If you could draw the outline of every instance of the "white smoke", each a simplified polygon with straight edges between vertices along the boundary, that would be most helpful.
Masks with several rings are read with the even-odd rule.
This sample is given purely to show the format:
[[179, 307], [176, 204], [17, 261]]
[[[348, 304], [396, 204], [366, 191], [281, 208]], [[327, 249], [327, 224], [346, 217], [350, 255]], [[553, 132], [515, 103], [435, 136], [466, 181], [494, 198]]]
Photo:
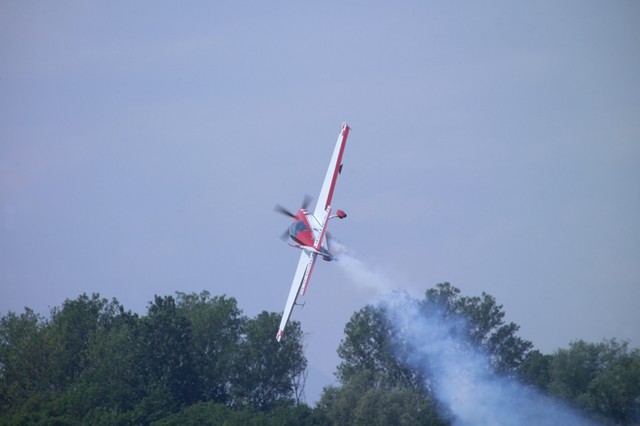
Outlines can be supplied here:
[[588, 425], [593, 423], [577, 414], [560, 401], [547, 396], [512, 378], [500, 376], [492, 370], [488, 355], [479, 350], [471, 351], [467, 342], [461, 340], [464, 333], [459, 333], [462, 319], [446, 318], [434, 311], [426, 315], [420, 302], [410, 297], [407, 293], [399, 291], [389, 292], [393, 287], [392, 282], [368, 267], [345, 250], [338, 257], [339, 263], [351, 281], [360, 288], [368, 288], [377, 292], [380, 297], [378, 304], [386, 313], [397, 329], [396, 337], [409, 349], [409, 362], [431, 380], [429, 384], [441, 406], [445, 409], [444, 415], [451, 418], [455, 426], [475, 425], [549, 425]]
[[351, 283], [356, 285], [358, 288], [373, 291], [377, 299], [391, 291], [394, 287], [392, 282], [386, 278], [384, 274], [368, 265], [366, 265], [350, 252], [347, 247], [342, 244], [338, 241], [332, 239], [331, 248], [331, 252], [335, 257], [340, 268], [349, 279]]
[[463, 334], [454, 332], [461, 326], [453, 320], [446, 319], [437, 312], [431, 312], [427, 316], [416, 300], [401, 292], [395, 292], [387, 296], [385, 301], [380, 303], [392, 322], [396, 325], [398, 333], [397, 337], [407, 344], [411, 353], [410, 362], [426, 376], [430, 377], [435, 396], [452, 415], [454, 425], [464, 426], [471, 425], [583, 425], [591, 423], [572, 411], [559, 401], [544, 395], [512, 378], [504, 377], [493, 372], [488, 356], [479, 350], [470, 352], [468, 345], [460, 339]]

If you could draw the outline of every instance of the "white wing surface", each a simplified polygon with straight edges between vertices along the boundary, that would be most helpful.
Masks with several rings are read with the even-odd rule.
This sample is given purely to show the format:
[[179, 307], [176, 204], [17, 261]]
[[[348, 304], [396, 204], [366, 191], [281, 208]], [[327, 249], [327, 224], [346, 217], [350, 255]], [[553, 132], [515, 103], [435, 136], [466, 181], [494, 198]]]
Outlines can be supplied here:
[[305, 288], [311, 274], [317, 255], [314, 253], [302, 250], [298, 264], [283, 313], [276, 339], [278, 341], [280, 341], [283, 335], [284, 330], [289, 319], [298, 296], [303, 288]]
[[341, 170], [342, 162], [342, 158], [347, 139], [350, 129], [347, 123], [343, 123], [325, 178], [321, 190], [314, 213], [315, 218], [319, 218], [325, 212], [328, 206], [330, 206], [337, 178]]

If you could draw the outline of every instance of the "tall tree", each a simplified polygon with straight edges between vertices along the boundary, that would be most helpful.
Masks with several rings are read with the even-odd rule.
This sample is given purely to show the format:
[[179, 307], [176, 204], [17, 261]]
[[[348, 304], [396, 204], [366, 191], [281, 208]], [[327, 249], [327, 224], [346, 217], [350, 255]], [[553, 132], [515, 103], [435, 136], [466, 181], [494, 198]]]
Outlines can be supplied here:
[[332, 424], [349, 425], [412, 425], [438, 426], [449, 424], [438, 415], [435, 402], [429, 395], [409, 387], [392, 387], [371, 381], [371, 375], [364, 371], [351, 376], [341, 387], [331, 386], [325, 388], [316, 409], [328, 418]]
[[[435, 424], [444, 421], [436, 414], [435, 405], [430, 397], [433, 379], [426, 370], [415, 368], [415, 353], [408, 342], [403, 341], [386, 306], [375, 306], [369, 305], [355, 313], [345, 327], [345, 335], [337, 351], [341, 359], [336, 375], [343, 387], [326, 389], [321, 399], [321, 408], [335, 423], [355, 423], [352, 408], [377, 406], [378, 402], [388, 397], [390, 406], [419, 408], [430, 414], [426, 417]], [[496, 370], [513, 374], [531, 348], [531, 343], [516, 336], [518, 326], [504, 321], [504, 312], [492, 296], [485, 293], [480, 297], [466, 297], [461, 295], [459, 289], [446, 282], [426, 291], [424, 299], [419, 302], [421, 315], [436, 321], [446, 321], [456, 325], [454, 332], [461, 334], [459, 341], [465, 343], [471, 351], [481, 348], [489, 354]], [[390, 415], [391, 411], [378, 413], [383, 417]]]
[[551, 355], [546, 355], [537, 350], [533, 350], [528, 353], [523, 361], [518, 368], [518, 378], [525, 383], [536, 386], [540, 390], [546, 391], [548, 385], [550, 380], [550, 366], [553, 356]]
[[424, 377], [402, 360], [402, 353], [393, 337], [395, 333], [393, 326], [388, 318], [380, 307], [369, 305], [353, 314], [350, 320], [345, 327], [345, 336], [341, 342], [337, 351], [342, 360], [337, 369], [337, 378], [343, 384], [349, 383], [352, 379], [367, 380], [368, 386], [383, 389], [388, 389], [400, 387], [422, 389], [424, 382]]
[[481, 297], [461, 296], [459, 289], [446, 282], [427, 290], [424, 303], [426, 309], [438, 309], [446, 318], [455, 316], [464, 318], [466, 323], [465, 337], [470, 346], [481, 347], [489, 354], [493, 365], [498, 371], [509, 374], [515, 374], [517, 369], [533, 346], [531, 342], [516, 336], [519, 326], [512, 322], [508, 323], [504, 321], [505, 313], [502, 305], [498, 305], [494, 297], [482, 291]]
[[[88, 412], [95, 411], [89, 415], [94, 425], [104, 413], [119, 413], [131, 410], [139, 399], [145, 395], [145, 372], [136, 355], [140, 321], [138, 316], [130, 312], [125, 312], [123, 307], [114, 301], [97, 330], [87, 353], [88, 366], [83, 372], [78, 383], [77, 389], [82, 393], [81, 397], [89, 406]], [[112, 419], [107, 414], [106, 419]]]
[[107, 299], [101, 298], [98, 294], [94, 294], [90, 297], [83, 293], [77, 299], [64, 301], [61, 309], [53, 308], [51, 316], [51, 324], [49, 330], [54, 347], [52, 357], [53, 363], [54, 385], [63, 388], [77, 379], [79, 375], [87, 365], [87, 354], [100, 320], [105, 317], [105, 309], [109, 303]]
[[[418, 390], [424, 390], [425, 378], [407, 362], [408, 352], [401, 342], [394, 338], [397, 334], [383, 307], [369, 305], [355, 313], [345, 327], [345, 335], [338, 349], [338, 353], [342, 360], [337, 369], [337, 377], [344, 385], [352, 377], [366, 375], [377, 385], [392, 387], [397, 386], [412, 387]], [[445, 320], [462, 318], [464, 326], [457, 331], [464, 334], [460, 340], [466, 342], [470, 349], [481, 347], [489, 354], [495, 368], [502, 372], [514, 373], [532, 346], [531, 342], [524, 340], [516, 335], [519, 327], [513, 323], [505, 323], [502, 305], [498, 305], [493, 297], [485, 293], [480, 297], [471, 297], [461, 296], [459, 289], [446, 282], [426, 291], [425, 299], [421, 302], [425, 317], [437, 311], [439, 317]]]
[[187, 318], [176, 307], [175, 299], [171, 296], [155, 296], [154, 302], [149, 305], [147, 316], [142, 319], [139, 343], [138, 362], [145, 367], [145, 374], [150, 395], [170, 395], [179, 405], [194, 402], [197, 397], [197, 378], [195, 374], [190, 348], [191, 342], [191, 325]]
[[11, 311], [0, 319], [0, 412], [21, 403], [35, 393], [47, 390], [52, 382], [51, 373], [51, 346], [46, 338], [45, 331], [47, 325], [44, 319], [27, 307], [24, 312], [19, 315]]
[[620, 342], [615, 339], [598, 343], [589, 343], [579, 340], [571, 343], [568, 349], [559, 349], [552, 357], [548, 373], [550, 377], [548, 388], [551, 394], [572, 402], [587, 412], [595, 415], [614, 420], [618, 424], [637, 424], [640, 420], [640, 349], [629, 349], [627, 342]]
[[199, 377], [200, 393], [200, 399], [215, 402], [226, 403], [230, 402], [230, 388], [234, 373], [234, 358], [240, 345], [242, 331], [246, 321], [234, 298], [229, 298], [222, 296], [211, 297], [209, 292], [204, 291], [199, 294], [177, 293], [177, 308], [179, 313], [183, 315], [189, 320], [191, 327], [191, 351], [195, 374]]
[[235, 403], [241, 405], [247, 405], [259, 410], [266, 410], [278, 401], [293, 401], [295, 394], [295, 384], [299, 376], [305, 372], [307, 362], [303, 352], [302, 333], [299, 322], [291, 322], [288, 327], [287, 337], [279, 343], [274, 338], [273, 331], [277, 329], [281, 315], [264, 311], [255, 318], [248, 320], [244, 329], [244, 334], [237, 356], [236, 372], [232, 388]]

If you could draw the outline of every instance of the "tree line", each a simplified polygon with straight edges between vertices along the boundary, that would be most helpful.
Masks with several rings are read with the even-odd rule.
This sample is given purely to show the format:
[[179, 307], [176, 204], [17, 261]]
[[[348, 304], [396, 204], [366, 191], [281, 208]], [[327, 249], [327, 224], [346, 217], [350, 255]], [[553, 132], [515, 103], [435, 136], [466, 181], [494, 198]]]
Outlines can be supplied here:
[[[488, 355], [493, 371], [502, 376], [512, 378], [544, 394], [560, 400], [596, 423], [622, 425], [640, 425], [640, 349], [629, 347], [628, 343], [612, 339], [597, 343], [589, 343], [579, 340], [572, 342], [568, 348], [559, 349], [552, 354], [543, 354], [534, 348], [533, 343], [516, 335], [520, 327], [516, 323], [505, 321], [505, 312], [492, 295], [484, 293], [479, 297], [463, 296], [459, 289], [448, 283], [442, 283], [426, 291], [422, 304], [426, 311], [437, 309], [445, 321], [454, 317], [463, 318], [465, 326], [457, 329], [461, 341], [468, 345], [468, 350], [480, 349]], [[356, 312], [345, 327], [345, 335], [338, 349], [341, 360], [336, 375], [340, 385], [325, 388], [317, 407], [336, 424], [378, 425], [393, 424], [418, 425], [449, 425], [454, 421], [434, 397], [432, 386], [435, 379], [414, 368], [408, 359], [409, 355], [394, 337], [397, 332], [381, 306], [369, 305]]]
[[[338, 385], [326, 387], [316, 405], [311, 407], [303, 401], [307, 362], [303, 350], [303, 335], [299, 322], [291, 322], [281, 345], [273, 338], [281, 315], [264, 311], [251, 319], [243, 314], [234, 298], [203, 293], [178, 293], [174, 296], [155, 296], [143, 316], [128, 311], [117, 301], [84, 294], [53, 309], [47, 319], [27, 308], [21, 313], [7, 312], [0, 320], [0, 424], [34, 424], [249, 425], [448, 425], [453, 421], [434, 398], [432, 386], [434, 379], [412, 367], [394, 340], [394, 327], [380, 306], [368, 305], [353, 314], [345, 329], [338, 351], [341, 361], [336, 370]], [[548, 355], [535, 350], [532, 343], [518, 336], [518, 325], [505, 321], [504, 308], [485, 292], [479, 297], [463, 296], [458, 288], [444, 282], [426, 291], [423, 304], [438, 308], [445, 316], [465, 318], [467, 326], [461, 330], [470, 349], [482, 348], [489, 356], [493, 369], [501, 375], [515, 378], [544, 393], [562, 399], [591, 418], [605, 424], [640, 424], [640, 351], [614, 339], [592, 344], [579, 340]]]
[[273, 337], [280, 319], [276, 313], [262, 312], [254, 318], [244, 316], [233, 298], [211, 295], [206, 291], [199, 294], [177, 293], [176, 297], [156, 296], [143, 317], [128, 311], [117, 301], [84, 294], [53, 309], [49, 318], [44, 318], [29, 309], [20, 314], [9, 312], [0, 321], [0, 424], [160, 424], [186, 408], [205, 402], [220, 416], [226, 409], [249, 413], [264, 413], [277, 408], [292, 407], [300, 400], [306, 366], [299, 323], [293, 322], [289, 328], [288, 337], [280, 346]]

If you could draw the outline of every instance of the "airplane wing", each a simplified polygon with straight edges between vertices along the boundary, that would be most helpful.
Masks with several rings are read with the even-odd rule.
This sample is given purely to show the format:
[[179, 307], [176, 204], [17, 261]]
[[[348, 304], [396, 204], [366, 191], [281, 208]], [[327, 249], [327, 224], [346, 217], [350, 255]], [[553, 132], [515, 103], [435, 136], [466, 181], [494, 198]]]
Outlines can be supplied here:
[[289, 319], [298, 296], [306, 286], [314, 266], [317, 254], [303, 250], [301, 250], [301, 254], [297, 268], [293, 280], [290, 291], [283, 313], [276, 339], [277, 341], [281, 340], [286, 325]]
[[325, 212], [328, 206], [330, 206], [336, 182], [342, 166], [342, 158], [347, 139], [350, 129], [346, 123], [343, 122], [340, 134], [337, 141], [321, 190], [314, 213], [315, 218], [319, 218]]

